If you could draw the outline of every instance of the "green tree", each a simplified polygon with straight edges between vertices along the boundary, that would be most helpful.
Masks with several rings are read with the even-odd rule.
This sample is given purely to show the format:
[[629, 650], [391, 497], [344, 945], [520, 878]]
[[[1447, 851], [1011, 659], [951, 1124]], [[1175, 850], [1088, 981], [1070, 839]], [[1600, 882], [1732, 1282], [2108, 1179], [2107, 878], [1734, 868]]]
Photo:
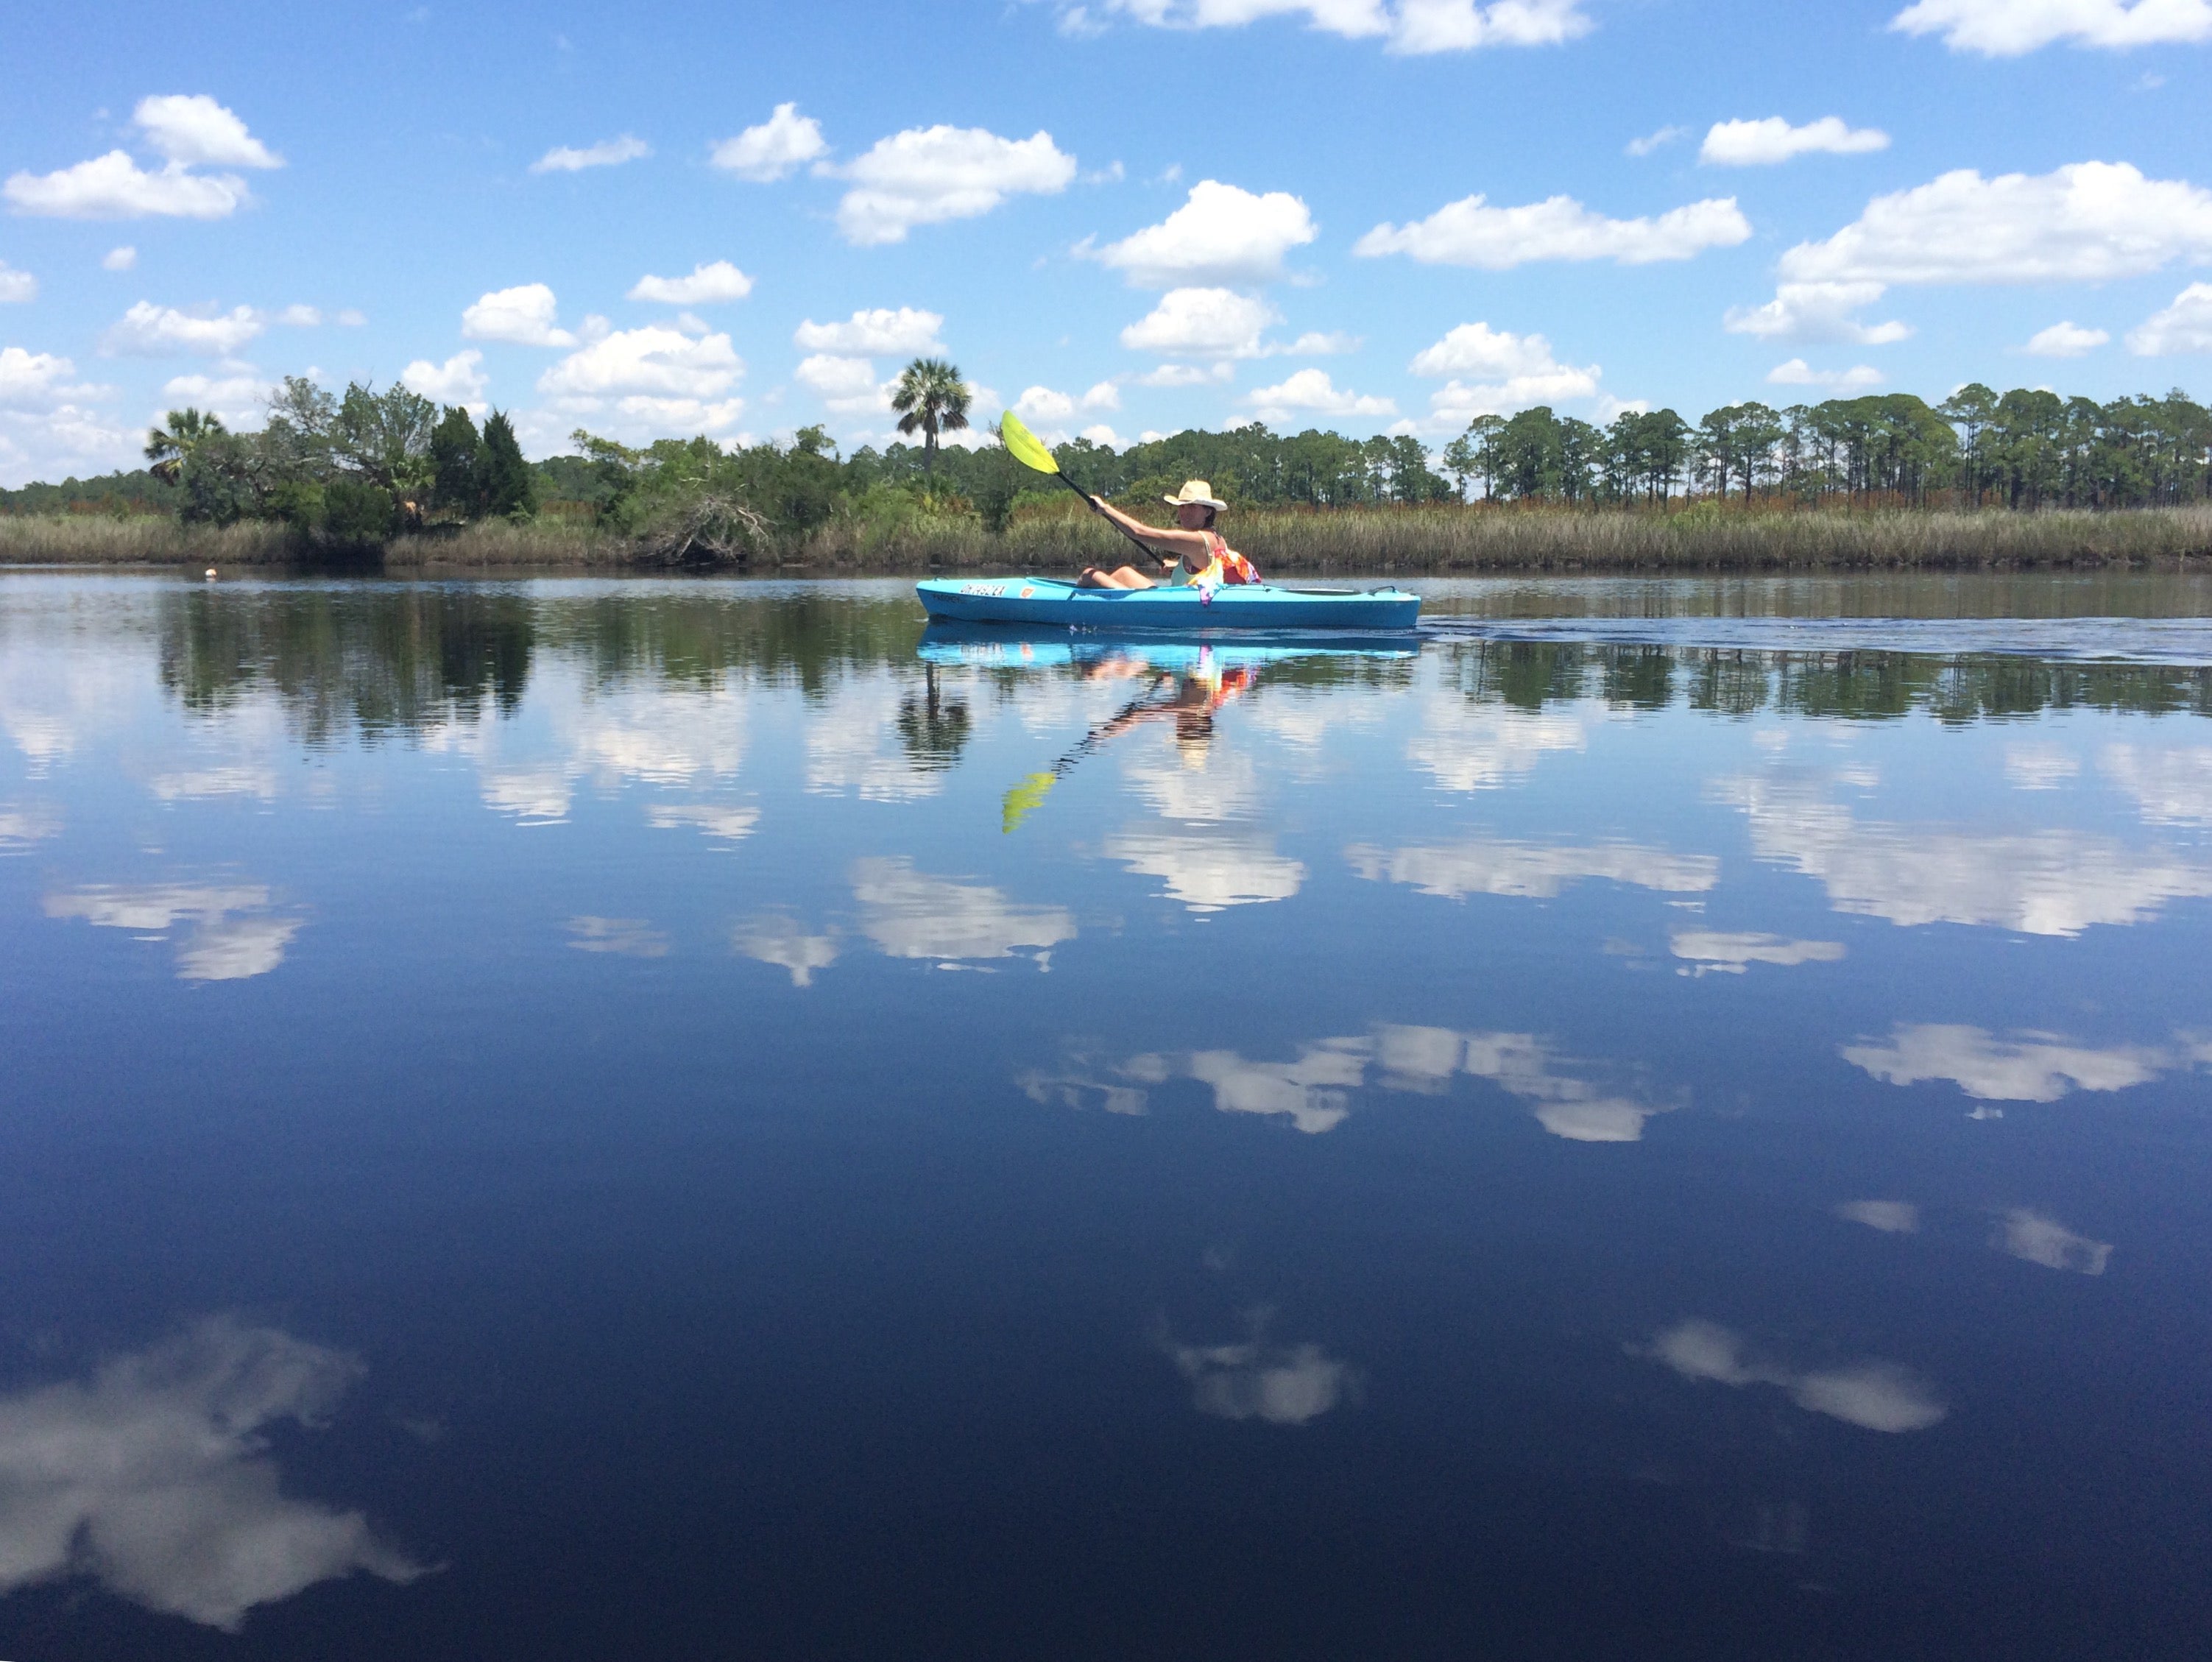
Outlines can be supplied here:
[[483, 441], [469, 410], [459, 406], [448, 406], [429, 436], [428, 452], [432, 475], [431, 501], [436, 508], [473, 519], [482, 507], [482, 485], [477, 467]]
[[505, 413], [494, 409], [485, 422], [477, 463], [480, 497], [485, 513], [516, 519], [527, 518], [536, 507], [536, 476], [522, 455], [509, 418]]
[[143, 453], [151, 465], [149, 471], [167, 483], [176, 484], [193, 452], [205, 438], [227, 433], [227, 429], [217, 416], [191, 407], [167, 412], [163, 426], [150, 428]]
[[967, 428], [971, 391], [952, 363], [939, 358], [916, 358], [902, 372], [891, 399], [891, 408], [901, 414], [897, 430], [908, 434], [920, 431], [924, 437], [924, 475], [933, 482], [940, 433]]

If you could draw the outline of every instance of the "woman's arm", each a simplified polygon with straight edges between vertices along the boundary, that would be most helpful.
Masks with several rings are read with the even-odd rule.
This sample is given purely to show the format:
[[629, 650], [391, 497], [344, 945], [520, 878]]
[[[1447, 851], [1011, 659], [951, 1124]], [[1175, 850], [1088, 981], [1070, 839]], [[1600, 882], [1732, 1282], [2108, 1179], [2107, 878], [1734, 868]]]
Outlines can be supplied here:
[[1164, 528], [1149, 525], [1115, 508], [1102, 498], [1095, 496], [1090, 498], [1099, 513], [1131, 533], [1146, 541], [1183, 554], [1193, 552], [1211, 553], [1206, 533], [1184, 530], [1179, 527]]

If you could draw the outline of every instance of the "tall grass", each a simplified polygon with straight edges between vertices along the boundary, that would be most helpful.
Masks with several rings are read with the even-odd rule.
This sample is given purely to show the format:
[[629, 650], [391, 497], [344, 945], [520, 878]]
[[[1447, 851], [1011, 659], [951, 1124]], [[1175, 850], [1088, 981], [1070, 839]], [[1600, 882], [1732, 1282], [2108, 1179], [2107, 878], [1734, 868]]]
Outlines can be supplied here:
[[[1492, 571], [1771, 571], [1793, 569], [2055, 567], [2171, 563], [2212, 557], [2212, 505], [2104, 512], [1758, 510], [1705, 502], [1670, 512], [1467, 506], [1243, 512], [1224, 519], [1223, 531], [1268, 574], [1396, 573], [1413, 575]], [[757, 552], [741, 568], [755, 573], [831, 575], [1025, 569], [1071, 573], [1089, 563], [1122, 563], [1134, 552], [1111, 528], [1071, 501], [1067, 512], [1025, 513], [995, 536], [970, 517], [915, 517], [888, 527], [840, 518], [793, 546]], [[212, 529], [153, 517], [0, 516], [0, 563], [249, 565], [320, 564], [347, 557], [265, 523]], [[666, 549], [583, 523], [547, 516], [522, 525], [494, 520], [406, 536], [350, 557], [388, 570], [430, 572], [546, 567], [624, 570], [666, 567]]]

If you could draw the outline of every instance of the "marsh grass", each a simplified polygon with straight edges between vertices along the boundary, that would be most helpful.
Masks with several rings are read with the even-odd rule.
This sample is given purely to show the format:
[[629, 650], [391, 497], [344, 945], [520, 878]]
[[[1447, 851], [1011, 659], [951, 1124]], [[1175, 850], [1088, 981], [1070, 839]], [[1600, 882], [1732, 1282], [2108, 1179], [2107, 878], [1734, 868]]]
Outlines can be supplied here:
[[[1464, 506], [1239, 513], [1224, 525], [1235, 544], [1271, 574], [1392, 573], [1415, 575], [1492, 571], [1647, 571], [2042, 567], [2167, 563], [2212, 557], [2212, 505], [2104, 512], [1776, 511], [1704, 503], [1669, 512]], [[378, 550], [321, 548], [276, 525], [189, 526], [153, 517], [0, 516], [0, 563], [273, 566], [359, 562], [422, 573], [542, 567], [616, 571], [670, 567], [665, 549], [581, 521], [544, 517], [523, 525], [493, 520], [397, 537]], [[1071, 501], [1065, 511], [1022, 513], [997, 537], [969, 516], [917, 517], [888, 527], [854, 518], [832, 520], [793, 548], [757, 552], [741, 567], [750, 573], [832, 576], [1012, 569], [1073, 572], [1091, 562], [1121, 562], [1133, 551], [1106, 525]]]

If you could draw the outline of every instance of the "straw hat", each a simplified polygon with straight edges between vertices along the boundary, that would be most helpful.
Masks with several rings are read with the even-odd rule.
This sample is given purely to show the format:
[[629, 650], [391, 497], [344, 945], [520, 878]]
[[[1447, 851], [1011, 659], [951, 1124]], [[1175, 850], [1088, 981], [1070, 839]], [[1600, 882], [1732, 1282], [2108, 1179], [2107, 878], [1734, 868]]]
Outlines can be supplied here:
[[1162, 498], [1167, 505], [1178, 507], [1188, 505], [1205, 506], [1218, 511], [1226, 511], [1227, 504], [1212, 494], [1210, 482], [1202, 479], [1190, 479], [1184, 482], [1177, 494]]

